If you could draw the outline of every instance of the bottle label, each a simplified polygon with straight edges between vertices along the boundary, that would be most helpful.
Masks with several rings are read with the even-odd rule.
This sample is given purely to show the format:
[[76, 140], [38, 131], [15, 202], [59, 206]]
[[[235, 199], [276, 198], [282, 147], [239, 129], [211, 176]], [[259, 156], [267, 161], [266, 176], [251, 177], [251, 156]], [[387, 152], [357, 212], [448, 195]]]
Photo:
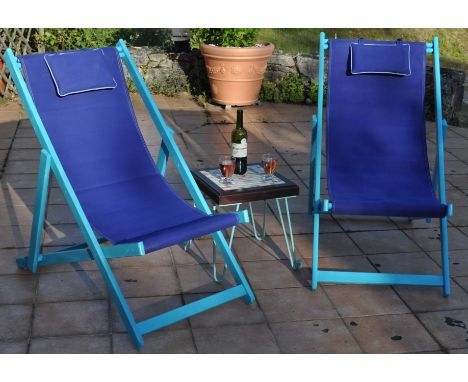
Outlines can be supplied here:
[[237, 158], [242, 158], [247, 157], [247, 141], [244, 137], [241, 141], [241, 143], [232, 143], [232, 157]]

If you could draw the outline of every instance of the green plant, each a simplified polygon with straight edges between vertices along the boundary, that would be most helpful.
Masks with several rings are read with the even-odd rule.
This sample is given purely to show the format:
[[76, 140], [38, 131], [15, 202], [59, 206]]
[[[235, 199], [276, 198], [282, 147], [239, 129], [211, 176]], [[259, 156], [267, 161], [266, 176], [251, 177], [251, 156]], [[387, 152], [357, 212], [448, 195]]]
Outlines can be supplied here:
[[205, 98], [205, 99], [209, 99], [211, 94], [210, 93], [209, 85], [207, 77], [203, 70], [204, 68], [200, 67], [197, 63], [193, 69], [188, 76], [188, 86], [189, 86], [188, 90], [194, 97], [201, 96]]
[[223, 47], [249, 47], [255, 45], [257, 40], [258, 28], [190, 28], [189, 31], [191, 34], [191, 40], [190, 42], [192, 47], [199, 47], [199, 43], [211, 44]]
[[188, 91], [188, 85], [183, 75], [175, 70], [172, 69], [165, 77], [159, 78], [149, 83], [149, 87], [150, 91], [154, 94], [160, 94], [173, 97], [184, 91]]
[[273, 102], [281, 102], [281, 96], [279, 87], [277, 82], [273, 82], [266, 79], [264, 79], [260, 93], [260, 94], [259, 98], [264, 101]]
[[44, 34], [45, 35], [35, 34], [36, 44], [45, 46], [46, 51], [68, 50], [72, 49], [91, 48], [115, 44], [118, 39], [118, 33], [119, 29], [115, 28], [46, 28]]
[[165, 48], [167, 48], [173, 45], [172, 37], [172, 33], [171, 29], [163, 28], [122, 28], [118, 30], [119, 37], [125, 40], [129, 45], [136, 46], [155, 46]]
[[288, 74], [284, 76], [281, 82], [281, 97], [283, 102], [287, 102], [296, 103], [304, 102], [304, 90], [305, 90], [303, 82], [301, 76], [297, 74], [292, 73], [288, 73]]
[[127, 88], [130, 93], [136, 93], [137, 91], [136, 85], [130, 77], [127, 77], [126, 80], [126, 84]]
[[[313, 104], [317, 104], [318, 98], [318, 83], [314, 82], [312, 82], [309, 89], [307, 93], [308, 99], [309, 97]], [[328, 87], [324, 86], [324, 92], [323, 96], [324, 106], [326, 105], [327, 95], [327, 88]]]
[[260, 100], [273, 102], [300, 103], [304, 102], [305, 87], [302, 79], [300, 75], [293, 73], [288, 73], [280, 80], [272, 81], [264, 80], [262, 86], [260, 93]]
[[172, 44], [170, 29], [128, 28], [46, 28], [43, 35], [37, 33], [33, 36], [35, 45], [43, 45], [47, 51], [68, 50], [72, 49], [91, 48], [113, 45], [121, 38], [125, 40], [129, 45], [140, 46], [144, 45], [151, 46], [167, 47]]
[[205, 93], [204, 92], [194, 96], [194, 99], [196, 103], [205, 109], [207, 108], [208, 104], [207, 98]]
[[318, 83], [314, 82], [312, 82], [309, 89], [308, 94], [308, 96], [314, 104], [317, 103], [318, 97]]
[[[468, 69], [468, 28], [361, 28], [357, 29], [343, 28], [323, 28], [319, 29], [299, 28], [260, 28], [258, 36], [258, 40], [268, 41], [274, 44], [277, 49], [290, 53], [318, 53], [319, 45], [319, 32], [324, 31], [328, 37], [333, 38], [351, 39], [358, 38], [382, 40], [394, 40], [401, 38], [407, 41], [428, 41], [432, 40], [433, 36], [439, 36], [441, 53], [441, 60], [444, 67]], [[430, 62], [430, 55], [427, 60]]]

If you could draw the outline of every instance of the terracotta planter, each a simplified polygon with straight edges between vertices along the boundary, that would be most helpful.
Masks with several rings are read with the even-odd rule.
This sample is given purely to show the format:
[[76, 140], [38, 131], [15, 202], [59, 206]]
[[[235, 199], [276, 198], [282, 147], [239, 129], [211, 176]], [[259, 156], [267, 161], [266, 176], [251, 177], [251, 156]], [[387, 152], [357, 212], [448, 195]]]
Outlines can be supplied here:
[[253, 104], [257, 102], [268, 60], [274, 49], [274, 45], [269, 43], [264, 43], [264, 47], [249, 47], [243, 48], [223, 47], [201, 44], [200, 47], [201, 52], [204, 57], [212, 94], [213, 101], [219, 104], [241, 106]]

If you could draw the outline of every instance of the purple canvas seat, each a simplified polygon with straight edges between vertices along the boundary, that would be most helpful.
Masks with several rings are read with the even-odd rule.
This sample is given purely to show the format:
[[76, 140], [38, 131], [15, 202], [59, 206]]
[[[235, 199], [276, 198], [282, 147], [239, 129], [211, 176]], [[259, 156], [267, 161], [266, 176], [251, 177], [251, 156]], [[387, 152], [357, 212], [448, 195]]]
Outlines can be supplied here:
[[138, 127], [127, 89], [118, 52], [114, 47], [98, 49], [89, 49], [56, 54], [39, 54], [20, 57], [24, 76], [41, 118], [74, 190], [89, 221], [95, 230], [114, 244], [143, 241], [147, 252], [152, 251], [238, 224], [240, 220], [236, 214], [209, 215], [193, 207], [181, 198], [159, 172], [148, 150]]
[[448, 209], [437, 198], [434, 192], [429, 169], [426, 144], [424, 105], [425, 90], [426, 44], [417, 42], [358, 41], [329, 39], [327, 122], [327, 141], [326, 145], [328, 189], [333, 214], [414, 217], [444, 217]]
[[[360, 284], [441, 286], [446, 297], [450, 294], [450, 281], [447, 228], [447, 217], [453, 213], [452, 205], [446, 203], [444, 169], [444, 144], [446, 124], [442, 117], [439, 42], [436, 36], [431, 43], [391, 41], [347, 40], [327, 39], [323, 31], [320, 35], [320, 50], [317, 116], [313, 115], [312, 122], [310, 189], [314, 191], [309, 203], [309, 213], [313, 212], [314, 218], [312, 252], [312, 289], [317, 289], [319, 283], [343, 283]], [[416, 218], [439, 218], [442, 273], [438, 274], [394, 273], [320, 269], [319, 263], [320, 214], [407, 217], [409, 222]], [[424, 109], [425, 89], [426, 54], [433, 54], [437, 142], [437, 152], [434, 169], [434, 184], [431, 180], [427, 153]], [[321, 199], [321, 173], [324, 94], [325, 78], [325, 56], [328, 49], [328, 94], [326, 116], [326, 156], [328, 191], [328, 199]]]
[[[13, 81], [41, 146], [34, 210], [28, 254], [16, 259], [18, 267], [36, 273], [41, 266], [86, 261], [94, 261], [108, 289], [109, 293], [135, 347], [143, 347], [145, 335], [239, 298], [250, 304], [256, 300], [253, 292], [221, 230], [248, 221], [247, 211], [214, 215], [197, 185], [175, 141], [172, 130], [168, 127], [123, 40], [119, 40], [115, 47], [29, 55], [17, 57], [9, 47], [4, 54]], [[143, 255], [155, 250], [198, 237], [209, 233], [213, 241], [213, 257], [220, 252], [235, 284], [213, 294], [137, 322], [113, 273], [108, 260]], [[53, 173], [83, 236], [84, 243], [49, 252], [43, 252], [43, 232], [50, 177]], [[138, 127], [128, 92], [121, 63], [125, 63], [128, 73], [144, 103], [161, 141], [157, 162], [153, 160]], [[169, 157], [173, 163], [197, 208], [183, 200], [163, 177]], [[110, 242], [105, 244], [96, 236], [96, 231]]]

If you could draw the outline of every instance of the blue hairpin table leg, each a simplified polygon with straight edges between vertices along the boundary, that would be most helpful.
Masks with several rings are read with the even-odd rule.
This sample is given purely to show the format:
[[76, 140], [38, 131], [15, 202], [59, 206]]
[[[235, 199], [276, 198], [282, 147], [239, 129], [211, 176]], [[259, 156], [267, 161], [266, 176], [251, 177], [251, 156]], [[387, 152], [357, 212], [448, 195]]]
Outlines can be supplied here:
[[[289, 197], [283, 198], [277, 198], [276, 203], [277, 207], [284, 238], [287, 249], [290, 262], [292, 269], [296, 270], [301, 268], [302, 263], [301, 260], [297, 259], [296, 254], [295, 246], [290, 214], [288, 201]], [[289, 239], [288, 235], [284, 221], [283, 216], [280, 200], [284, 200], [286, 214], [289, 232]]]
[[[288, 201], [289, 197], [275, 199], [283, 235], [288, 253], [288, 255], [292, 269], [300, 269], [302, 264], [301, 260], [297, 259], [296, 255], [294, 239]], [[249, 210], [253, 233], [256, 240], [261, 241], [266, 237], [266, 223], [267, 201], [264, 201], [263, 216], [263, 223], [257, 230], [257, 225], [254, 218], [254, 214], [252, 202], [249, 202]], [[216, 261], [217, 257], [217, 252], [215, 243], [213, 241], [213, 280], [218, 283], [224, 280], [226, 270], [226, 266], [225, 264], [221, 277], [218, 277]], [[235, 212], [239, 211], [243, 203], [235, 203], [233, 204], [214, 205], [212, 208], [214, 212], [218, 212], [219, 207], [224, 207], [235, 206]], [[236, 227], [234, 226], [231, 230], [228, 244], [231, 249]], [[287, 221], [287, 227], [283, 217], [283, 211], [280, 202], [282, 199], [284, 202]]]
[[264, 200], [263, 217], [263, 221], [261, 231], [262, 231], [261, 235], [258, 235], [253, 211], [252, 202], [249, 202], [249, 206], [250, 216], [252, 224], [254, 235], [254, 236], [257, 240], [261, 241], [265, 238], [266, 234], [266, 214], [267, 202], [268, 201]]
[[188, 240], [183, 243], [183, 248], [186, 253], [190, 248], [193, 240]]
[[[186, 241], [182, 243], [181, 242], [182, 247], [185, 252], [189, 252], [188, 251], [190, 248], [193, 241], [192, 239]], [[165, 167], [164, 161], [160, 168], [163, 168], [164, 165]], [[194, 202], [193, 204], [194, 208], [196, 208], [196, 204]], [[163, 147], [160, 148], [163, 149]]]

